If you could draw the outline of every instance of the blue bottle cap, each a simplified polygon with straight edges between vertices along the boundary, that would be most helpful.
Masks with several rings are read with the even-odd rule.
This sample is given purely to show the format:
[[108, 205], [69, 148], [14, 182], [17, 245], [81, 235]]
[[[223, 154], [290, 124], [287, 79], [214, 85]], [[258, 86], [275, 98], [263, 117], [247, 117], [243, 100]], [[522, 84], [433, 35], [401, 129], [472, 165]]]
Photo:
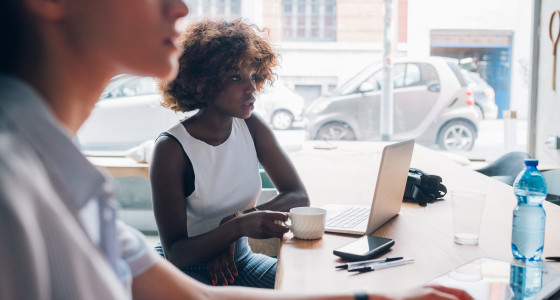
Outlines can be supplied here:
[[536, 167], [538, 164], [538, 160], [536, 159], [526, 159], [525, 161], [525, 165], [527, 166], [531, 166]]

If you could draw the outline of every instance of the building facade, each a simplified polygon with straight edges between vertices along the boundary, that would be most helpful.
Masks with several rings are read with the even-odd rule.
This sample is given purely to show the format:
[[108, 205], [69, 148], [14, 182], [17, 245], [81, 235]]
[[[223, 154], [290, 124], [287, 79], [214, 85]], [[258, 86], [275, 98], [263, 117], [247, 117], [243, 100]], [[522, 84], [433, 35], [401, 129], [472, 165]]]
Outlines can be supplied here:
[[390, 2], [393, 13], [390, 17], [391, 31], [392, 56], [421, 56], [436, 55], [454, 57], [471, 63], [463, 67], [479, 72], [494, 89], [501, 116], [503, 110], [516, 110], [519, 118], [527, 117], [528, 93], [531, 13], [532, 1], [516, 0], [514, 6], [511, 1], [502, 0], [486, 1], [482, 0], [462, 1], [432, 0], [417, 1], [397, 0], [185, 0], [191, 7], [191, 18], [204, 15], [223, 16], [227, 18], [241, 17], [268, 29], [271, 39], [281, 54], [281, 66], [278, 71], [281, 80], [305, 98], [307, 104], [341, 84], [371, 63], [380, 62], [382, 58], [385, 5]]

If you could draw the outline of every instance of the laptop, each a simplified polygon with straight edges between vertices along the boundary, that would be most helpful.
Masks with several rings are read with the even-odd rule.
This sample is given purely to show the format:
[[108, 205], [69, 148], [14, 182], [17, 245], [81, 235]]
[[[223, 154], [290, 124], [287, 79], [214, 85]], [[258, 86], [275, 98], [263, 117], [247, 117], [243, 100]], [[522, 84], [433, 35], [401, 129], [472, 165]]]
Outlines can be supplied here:
[[414, 139], [405, 141], [385, 146], [383, 150], [372, 202], [371, 207], [354, 205], [330, 204], [322, 207], [327, 210], [325, 232], [338, 233], [357, 235], [370, 235], [374, 231], [383, 225], [399, 213], [402, 202], [412, 155], [414, 144]]

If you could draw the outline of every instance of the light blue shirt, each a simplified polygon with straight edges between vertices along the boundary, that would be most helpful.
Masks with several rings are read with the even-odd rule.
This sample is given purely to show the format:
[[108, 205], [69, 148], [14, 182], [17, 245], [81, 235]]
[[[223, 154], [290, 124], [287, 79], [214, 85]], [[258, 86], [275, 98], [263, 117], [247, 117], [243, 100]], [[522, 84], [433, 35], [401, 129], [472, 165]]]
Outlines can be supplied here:
[[113, 198], [115, 187], [112, 180], [91, 164], [74, 145], [65, 129], [59, 123], [41, 96], [25, 83], [12, 77], [0, 75], [0, 299], [117, 299], [130, 298], [131, 279], [154, 265], [159, 258], [150, 248], [140, 233], [116, 220], [116, 212]]

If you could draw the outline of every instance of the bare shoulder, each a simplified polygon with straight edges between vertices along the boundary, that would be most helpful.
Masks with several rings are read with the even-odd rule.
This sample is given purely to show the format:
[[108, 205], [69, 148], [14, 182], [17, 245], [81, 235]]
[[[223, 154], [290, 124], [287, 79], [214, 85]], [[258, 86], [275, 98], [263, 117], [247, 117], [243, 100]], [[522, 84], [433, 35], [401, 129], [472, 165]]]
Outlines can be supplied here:
[[266, 136], [273, 136], [273, 132], [269, 125], [266, 122], [261, 116], [255, 113], [252, 113], [250, 117], [246, 119], [245, 120], [246, 123], [253, 138], [257, 137]]
[[179, 141], [175, 137], [168, 135], [161, 135], [156, 141], [154, 145], [152, 161], [152, 168], [160, 166], [170, 167], [177, 164], [185, 161], [185, 155], [181, 145]]
[[154, 156], [156, 153], [161, 154], [166, 153], [175, 152], [178, 150], [182, 150], [182, 148], [179, 141], [174, 137], [170, 135], [160, 135], [162, 136], [158, 137], [154, 144]]

